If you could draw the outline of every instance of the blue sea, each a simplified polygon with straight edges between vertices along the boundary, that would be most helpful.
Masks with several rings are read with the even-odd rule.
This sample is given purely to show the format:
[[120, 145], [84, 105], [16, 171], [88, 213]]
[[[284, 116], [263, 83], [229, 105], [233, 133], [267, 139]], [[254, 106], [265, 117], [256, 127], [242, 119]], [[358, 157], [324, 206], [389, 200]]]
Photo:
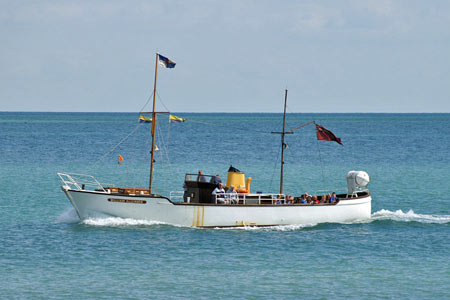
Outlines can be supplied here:
[[[0, 112], [0, 299], [450, 299], [450, 114], [287, 114], [287, 130], [314, 120], [341, 137], [344, 147], [334, 142], [316, 141], [314, 126], [307, 126], [286, 137], [284, 192], [296, 195], [329, 189], [337, 191], [345, 187], [345, 176], [349, 170], [364, 170], [371, 176], [369, 187], [373, 197], [372, 218], [348, 224], [317, 224], [235, 229], [194, 229], [143, 220], [102, 218], [80, 221], [60, 187], [57, 172], [69, 172], [94, 175], [100, 182], [124, 186], [147, 187], [149, 173], [150, 125], [137, 123], [138, 113], [36, 113]], [[230, 164], [252, 177], [251, 191], [277, 192], [279, 188], [280, 135], [270, 133], [282, 129], [282, 114], [211, 114], [175, 113], [186, 119], [185, 123], [169, 124], [166, 114], [159, 116], [154, 184], [157, 192], [165, 195], [174, 190], [181, 190], [185, 173], [220, 174], [224, 179]], [[119, 153], [125, 158], [121, 165], [117, 164]]]

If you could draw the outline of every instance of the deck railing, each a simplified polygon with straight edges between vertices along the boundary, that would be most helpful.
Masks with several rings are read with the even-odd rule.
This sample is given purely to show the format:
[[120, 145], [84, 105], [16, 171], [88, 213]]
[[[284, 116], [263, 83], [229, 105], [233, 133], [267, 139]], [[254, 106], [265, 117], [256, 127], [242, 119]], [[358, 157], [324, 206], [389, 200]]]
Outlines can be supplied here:
[[96, 180], [93, 176], [84, 174], [68, 173], [57, 173], [59, 177], [65, 186], [67, 186], [72, 189], [79, 190], [100, 190], [104, 192], [106, 192], [106, 191], [101, 183]]
[[286, 194], [255, 194], [235, 193], [237, 194], [229, 193], [225, 193], [223, 194], [215, 194], [215, 204], [256, 204], [261, 205], [262, 201], [271, 202], [272, 204], [276, 204], [278, 200], [279, 204], [287, 204]]

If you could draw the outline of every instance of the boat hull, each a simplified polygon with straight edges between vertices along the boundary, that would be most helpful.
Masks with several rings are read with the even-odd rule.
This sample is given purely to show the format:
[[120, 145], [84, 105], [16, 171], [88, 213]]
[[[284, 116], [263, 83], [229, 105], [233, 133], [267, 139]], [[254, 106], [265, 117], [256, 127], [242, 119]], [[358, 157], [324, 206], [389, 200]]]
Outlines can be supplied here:
[[91, 218], [108, 216], [148, 220], [176, 225], [198, 227], [225, 227], [286, 225], [327, 223], [341, 223], [369, 219], [371, 215], [371, 195], [361, 197], [341, 200], [335, 205], [229, 205], [182, 203], [175, 203], [164, 197], [156, 196], [146, 196], [116, 195], [100, 192], [63, 189], [69, 199], [82, 220]]

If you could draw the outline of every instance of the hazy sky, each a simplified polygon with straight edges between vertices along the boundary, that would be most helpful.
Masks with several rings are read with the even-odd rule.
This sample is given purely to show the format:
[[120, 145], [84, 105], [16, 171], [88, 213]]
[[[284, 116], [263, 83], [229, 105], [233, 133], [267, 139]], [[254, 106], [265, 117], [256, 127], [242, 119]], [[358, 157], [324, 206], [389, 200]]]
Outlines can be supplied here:
[[244, 1], [6, 1], [0, 0], [0, 111], [139, 111], [153, 90], [155, 51], [159, 52], [178, 63], [174, 69], [159, 69], [158, 92], [165, 105], [173, 112], [282, 112], [285, 87], [289, 90], [288, 106], [290, 112], [450, 112], [450, 1], [393, 1], [385, 0], [363, 1]]

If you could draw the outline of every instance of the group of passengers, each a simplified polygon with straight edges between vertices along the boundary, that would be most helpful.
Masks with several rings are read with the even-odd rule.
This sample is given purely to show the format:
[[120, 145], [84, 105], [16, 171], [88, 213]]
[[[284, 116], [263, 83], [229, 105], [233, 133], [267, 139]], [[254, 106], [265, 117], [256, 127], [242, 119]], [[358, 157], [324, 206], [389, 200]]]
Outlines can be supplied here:
[[312, 196], [307, 193], [303, 194], [300, 199], [300, 204], [319, 204], [324, 203], [324, 204], [328, 203], [332, 204], [338, 201], [338, 197], [334, 191], [331, 195], [330, 193], [327, 195], [323, 195], [319, 197], [315, 195]]
[[295, 198], [292, 196], [288, 195], [287, 194], [285, 198], [283, 198], [283, 195], [276, 195], [278, 196], [274, 199], [273, 200], [273, 204], [295, 204]]
[[312, 196], [307, 193], [304, 194], [299, 197], [295, 197], [288, 195], [287, 194], [284, 200], [282, 195], [278, 195], [273, 201], [273, 204], [311, 204], [309, 205], [316, 204], [329, 204], [336, 203], [338, 202], [338, 198], [335, 192], [331, 193], [327, 195], [318, 196], [314, 195]]
[[238, 194], [233, 185], [231, 185], [225, 191], [223, 184], [219, 183], [217, 187], [212, 191], [212, 195], [216, 197], [218, 205], [219, 204], [238, 204], [239, 200]]

